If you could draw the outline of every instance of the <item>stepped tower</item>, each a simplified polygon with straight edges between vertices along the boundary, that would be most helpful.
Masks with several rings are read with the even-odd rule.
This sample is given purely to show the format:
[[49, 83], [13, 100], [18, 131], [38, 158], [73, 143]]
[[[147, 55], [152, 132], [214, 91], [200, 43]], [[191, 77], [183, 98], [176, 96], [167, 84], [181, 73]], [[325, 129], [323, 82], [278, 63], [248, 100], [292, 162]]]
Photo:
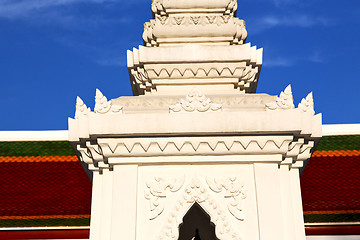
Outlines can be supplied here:
[[233, 0], [212, 1], [206, 0], [195, 1], [191, 0], [176, 1], [168, 0], [157, 0], [152, 2], [153, 19], [144, 24], [144, 31], [143, 35], [144, 45], [128, 53], [128, 66], [134, 95], [163, 94], [181, 93], [186, 94], [195, 86], [201, 86], [203, 93], [255, 93], [262, 63], [262, 49], [258, 50], [246, 43], [247, 32], [245, 26], [245, 22], [236, 17], [237, 1]]
[[75, 119], [69, 119], [69, 139], [82, 161], [93, 174], [93, 189], [90, 239], [163, 240], [190, 239], [194, 236], [204, 239], [235, 240], [305, 240], [299, 174], [321, 136], [321, 114], [315, 115], [313, 99], [311, 93], [295, 107], [290, 85], [278, 96], [255, 93], [262, 64], [262, 51], [246, 42], [247, 33], [244, 21], [236, 18], [237, 0], [152, 0], [153, 19], [144, 25], [144, 45], [127, 53], [129, 74], [134, 96], [109, 100], [97, 89], [94, 112], [82, 100], [77, 98]]

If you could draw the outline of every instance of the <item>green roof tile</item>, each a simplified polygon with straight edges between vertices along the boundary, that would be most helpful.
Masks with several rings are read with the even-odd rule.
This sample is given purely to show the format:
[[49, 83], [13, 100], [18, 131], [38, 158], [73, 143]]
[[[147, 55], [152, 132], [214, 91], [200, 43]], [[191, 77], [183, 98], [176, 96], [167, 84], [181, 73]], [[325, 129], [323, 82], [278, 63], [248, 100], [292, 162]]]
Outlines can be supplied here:
[[317, 151], [341, 150], [360, 150], [360, 135], [342, 135], [340, 136], [326, 136], [322, 137], [319, 143], [316, 148]]
[[358, 213], [352, 213], [350, 214], [316, 214], [304, 215], [304, 222], [307, 223], [315, 223], [334, 222], [359, 222], [360, 220], [360, 214]]
[[65, 141], [38, 141], [30, 142], [0, 142], [0, 156], [71, 156], [75, 154], [69, 142]]
[[57, 219], [0, 219], [0, 228], [9, 227], [44, 227], [63, 226], [89, 226], [90, 224], [90, 218], [80, 218], [76, 219], [68, 218], [61, 218]]

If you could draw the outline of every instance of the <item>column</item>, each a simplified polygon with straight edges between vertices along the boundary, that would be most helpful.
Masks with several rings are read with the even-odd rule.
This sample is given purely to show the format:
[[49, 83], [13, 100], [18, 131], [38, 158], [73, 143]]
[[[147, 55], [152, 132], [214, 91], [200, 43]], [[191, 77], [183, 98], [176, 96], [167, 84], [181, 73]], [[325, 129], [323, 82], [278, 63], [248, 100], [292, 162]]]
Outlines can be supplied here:
[[282, 210], [284, 229], [284, 238], [287, 239], [295, 239], [295, 225], [294, 216], [293, 211], [294, 213], [293, 204], [293, 200], [291, 196], [292, 194], [291, 176], [290, 174], [289, 165], [280, 165], [280, 180], [281, 186]]
[[101, 207], [102, 181], [102, 176], [99, 171], [95, 171], [94, 170], [93, 175], [92, 197], [91, 210], [90, 231], [90, 240], [100, 240], [101, 214]]
[[278, 164], [255, 163], [254, 166], [255, 181], [257, 198], [258, 216], [259, 232], [260, 236], [260, 240], [284, 240], [284, 228], [282, 216], [281, 190], [279, 173]]
[[113, 201], [112, 202], [113, 206], [112, 209], [112, 228], [111, 239], [116, 240], [121, 239], [132, 240], [136, 240], [136, 226], [137, 204], [137, 189], [138, 169], [138, 165], [114, 165]]
[[290, 170], [291, 179], [292, 199], [293, 205], [294, 221], [296, 236], [297, 237], [293, 239], [300, 240], [304, 240], [306, 239], [303, 215], [303, 210], [301, 193], [300, 182], [299, 170], [298, 168], [294, 168]]
[[102, 189], [102, 193], [99, 197], [103, 200], [101, 200], [101, 210], [102, 208], [101, 217], [101, 226], [100, 230], [101, 240], [110, 240], [111, 232], [111, 227], [112, 205], [112, 201], [113, 187], [112, 189], [113, 183], [113, 172], [108, 169], [103, 169]]

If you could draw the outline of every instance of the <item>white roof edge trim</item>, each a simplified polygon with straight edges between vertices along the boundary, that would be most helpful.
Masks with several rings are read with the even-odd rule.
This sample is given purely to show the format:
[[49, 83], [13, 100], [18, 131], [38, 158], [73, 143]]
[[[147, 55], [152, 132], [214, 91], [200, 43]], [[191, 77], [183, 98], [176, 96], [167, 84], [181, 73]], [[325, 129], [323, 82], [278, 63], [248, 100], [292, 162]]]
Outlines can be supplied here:
[[[0, 141], [10, 141], [8, 142], [15, 141], [68, 141], [68, 130], [57, 130], [53, 131], [0, 131]], [[322, 126], [323, 136], [349, 135], [360, 135], [360, 124], [325, 124]]]
[[324, 223], [305, 223], [305, 227], [310, 226], [355, 226], [360, 225], [360, 222], [326, 222]]
[[360, 124], [325, 124], [322, 126], [323, 136], [327, 136], [346, 135], [360, 135]]
[[66, 130], [59, 130], [55, 131], [0, 131], [0, 141], [6, 142], [25, 141], [68, 141], [68, 131]]

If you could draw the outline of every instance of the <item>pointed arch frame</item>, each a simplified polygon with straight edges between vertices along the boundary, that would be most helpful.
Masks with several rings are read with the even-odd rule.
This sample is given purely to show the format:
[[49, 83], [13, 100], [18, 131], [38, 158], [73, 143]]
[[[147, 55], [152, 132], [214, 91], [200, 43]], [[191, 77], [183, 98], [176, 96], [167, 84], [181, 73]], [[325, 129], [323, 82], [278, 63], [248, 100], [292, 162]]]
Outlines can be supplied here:
[[183, 192], [177, 200], [175, 205], [168, 215], [164, 226], [158, 235], [155, 239], [158, 240], [177, 240], [179, 236], [179, 225], [183, 222], [183, 218], [195, 202], [199, 204], [206, 212], [210, 217], [210, 221], [215, 224], [215, 231], [216, 237], [220, 240], [242, 240], [239, 234], [233, 230], [229, 220], [225, 213], [225, 212], [209, 192], [207, 188], [201, 182], [197, 176], [194, 176], [190, 184], [185, 188]]

